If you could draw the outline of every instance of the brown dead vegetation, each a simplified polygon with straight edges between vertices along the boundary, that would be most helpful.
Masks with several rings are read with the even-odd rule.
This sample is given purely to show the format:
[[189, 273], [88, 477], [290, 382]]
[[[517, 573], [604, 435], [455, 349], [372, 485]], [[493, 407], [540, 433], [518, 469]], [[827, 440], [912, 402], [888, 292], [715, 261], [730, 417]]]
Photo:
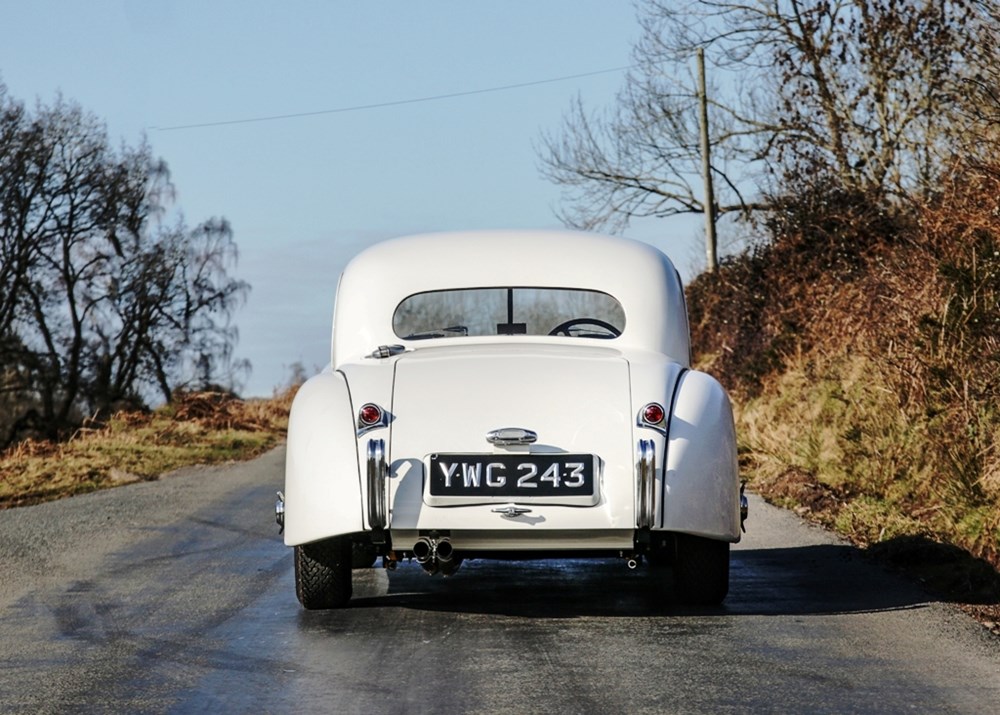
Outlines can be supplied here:
[[[936, 193], [918, 202], [877, 207], [862, 196], [821, 188], [787, 200], [765, 227], [769, 239], [726, 261], [718, 273], [699, 277], [689, 288], [693, 338], [699, 364], [718, 374], [736, 399], [745, 475], [765, 497], [836, 529], [896, 565], [929, 561], [930, 543], [966, 557], [934, 562], [956, 573], [925, 578], [928, 585], [948, 591], [955, 600], [1000, 603], [1000, 581], [977, 576], [984, 564], [1000, 564], [1000, 173], [966, 166], [953, 169]], [[988, 584], [982, 588], [957, 588], [964, 582]]]
[[67, 441], [23, 440], [0, 455], [0, 508], [27, 505], [131, 482], [157, 479], [161, 475], [184, 466], [251, 459], [284, 440], [290, 406], [296, 390], [291, 388], [269, 400], [256, 399], [244, 400], [225, 392], [197, 392], [176, 394], [171, 403], [153, 411], [121, 411], [100, 424], [90, 423], [81, 428]]

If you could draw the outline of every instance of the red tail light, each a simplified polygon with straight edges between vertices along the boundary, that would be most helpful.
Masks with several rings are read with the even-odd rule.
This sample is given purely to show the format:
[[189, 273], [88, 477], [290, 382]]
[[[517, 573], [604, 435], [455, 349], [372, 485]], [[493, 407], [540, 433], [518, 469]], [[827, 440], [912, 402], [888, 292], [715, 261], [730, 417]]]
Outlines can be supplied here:
[[665, 411], [663, 407], [656, 403], [650, 403], [643, 408], [642, 414], [642, 418], [644, 422], [655, 425], [660, 424], [664, 421], [665, 415]]
[[378, 424], [382, 419], [383, 414], [381, 409], [376, 404], [368, 403], [360, 407], [358, 415], [360, 424], [368, 426]]

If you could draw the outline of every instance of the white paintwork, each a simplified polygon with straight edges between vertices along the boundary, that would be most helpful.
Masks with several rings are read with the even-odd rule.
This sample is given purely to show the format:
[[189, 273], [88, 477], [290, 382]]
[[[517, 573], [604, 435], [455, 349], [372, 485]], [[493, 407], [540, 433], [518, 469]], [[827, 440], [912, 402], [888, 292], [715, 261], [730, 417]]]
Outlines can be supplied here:
[[687, 371], [681, 378], [673, 408], [667, 449], [666, 486], [663, 501], [662, 529], [738, 541], [740, 536], [739, 489], [736, 439], [730, 402], [722, 387], [714, 378], [697, 371]]
[[[359, 359], [377, 346], [404, 342], [392, 331], [391, 318], [398, 304], [408, 296], [429, 290], [478, 287], [517, 286], [602, 290], [618, 299], [626, 311], [626, 330], [614, 343], [621, 350], [643, 349], [665, 354], [686, 365], [689, 360], [688, 328], [681, 284], [674, 266], [664, 254], [647, 244], [626, 239], [569, 231], [488, 231], [480, 232], [433, 234], [394, 239], [376, 245], [357, 255], [347, 266], [341, 280], [334, 320], [331, 361], [335, 366]], [[485, 342], [512, 342], [508, 336], [467, 339]], [[440, 342], [423, 340], [415, 345]]]
[[[369, 439], [383, 439], [388, 451], [390, 525], [394, 549], [410, 549], [421, 530], [449, 530], [456, 549], [630, 549], [636, 529], [637, 444], [649, 439], [657, 454], [653, 528], [680, 531], [731, 541], [739, 538], [738, 492], [732, 415], [723, 389], [709, 377], [689, 370], [688, 324], [679, 276], [667, 257], [650, 246], [625, 239], [574, 232], [494, 232], [426, 235], [393, 240], [369, 248], [349, 263], [337, 287], [331, 367], [305, 384], [295, 401], [290, 422], [286, 474], [285, 541], [289, 546], [368, 530], [366, 456]], [[391, 330], [395, 307], [408, 296], [428, 290], [507, 286], [592, 289], [613, 295], [625, 309], [625, 331], [615, 340], [522, 335], [402, 340]], [[512, 518], [492, 511], [507, 499], [472, 504], [427, 497], [424, 474], [430, 453], [506, 452], [576, 452], [598, 457], [600, 493], [586, 504], [518, 503], [532, 511]], [[526, 428], [539, 434], [537, 444], [503, 447], [486, 442], [486, 433], [504, 427]], [[369, 401], [389, 411], [389, 424], [357, 436], [356, 410]], [[663, 429], [636, 425], [637, 410], [654, 400], [665, 407], [670, 421]], [[407, 351], [381, 360], [369, 356], [377, 346], [403, 344]]]
[[286, 455], [285, 506], [285, 543], [291, 545], [315, 541], [337, 533], [350, 533], [361, 530], [363, 508], [353, 416], [346, 382], [342, 375], [328, 370], [310, 380], [300, 389], [293, 403], [289, 421]]
[[[393, 412], [400, 416], [393, 426], [391, 457], [392, 461], [393, 529], [529, 529], [537, 531], [563, 529], [617, 529], [634, 527], [632, 418], [629, 394], [628, 364], [617, 350], [568, 344], [565, 338], [560, 345], [484, 345], [426, 348], [397, 360]], [[505, 427], [523, 427], [537, 432], [539, 441], [530, 448], [532, 452], [561, 452], [599, 455], [602, 463], [600, 500], [593, 508], [542, 507], [529, 500], [518, 501], [534, 511], [514, 520], [489, 511], [511, 500], [499, 499], [483, 505], [458, 508], [432, 508], [424, 494], [423, 461], [429, 452], [454, 453], [514, 452], [486, 442], [488, 432]]]

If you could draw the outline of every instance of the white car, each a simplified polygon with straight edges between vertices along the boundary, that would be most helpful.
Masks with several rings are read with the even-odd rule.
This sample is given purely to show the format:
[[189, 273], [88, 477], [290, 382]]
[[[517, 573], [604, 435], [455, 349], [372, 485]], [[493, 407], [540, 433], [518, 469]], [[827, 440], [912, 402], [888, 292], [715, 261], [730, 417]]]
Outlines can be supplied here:
[[379, 555], [387, 569], [413, 559], [430, 573], [453, 574], [464, 559], [619, 557], [629, 566], [671, 564], [677, 600], [698, 604], [719, 604], [728, 592], [730, 544], [739, 540], [746, 511], [738, 476], [735, 432], [730, 401], [717, 380], [689, 366], [689, 333], [682, 283], [670, 259], [648, 244], [615, 237], [568, 231], [494, 231], [421, 235], [386, 241], [357, 254], [341, 276], [335, 303], [331, 366], [302, 385], [293, 403], [288, 430], [285, 488], [275, 507], [286, 545], [294, 547], [296, 594], [306, 609], [346, 606], [352, 594], [352, 567], [370, 567]]

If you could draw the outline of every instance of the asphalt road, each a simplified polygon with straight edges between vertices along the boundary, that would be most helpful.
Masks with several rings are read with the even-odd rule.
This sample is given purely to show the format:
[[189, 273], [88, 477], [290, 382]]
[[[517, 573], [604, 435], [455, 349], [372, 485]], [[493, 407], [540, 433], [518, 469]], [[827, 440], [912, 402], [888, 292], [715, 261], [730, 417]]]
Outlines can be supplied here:
[[349, 609], [325, 613], [301, 611], [294, 597], [291, 551], [282, 545], [272, 521], [273, 496], [282, 479], [283, 452], [279, 449], [250, 464], [191, 470], [152, 482], [0, 514], [0, 712], [610, 713], [1000, 713], [1000, 642], [971, 620], [865, 561], [854, 549], [787, 513], [752, 500], [748, 535], [734, 551], [731, 594], [721, 609], [685, 609], [671, 604], [668, 572], [629, 570], [617, 560], [510, 563], [467, 562], [453, 578], [428, 577], [413, 563], [390, 573], [378, 568], [355, 572], [355, 597]]

